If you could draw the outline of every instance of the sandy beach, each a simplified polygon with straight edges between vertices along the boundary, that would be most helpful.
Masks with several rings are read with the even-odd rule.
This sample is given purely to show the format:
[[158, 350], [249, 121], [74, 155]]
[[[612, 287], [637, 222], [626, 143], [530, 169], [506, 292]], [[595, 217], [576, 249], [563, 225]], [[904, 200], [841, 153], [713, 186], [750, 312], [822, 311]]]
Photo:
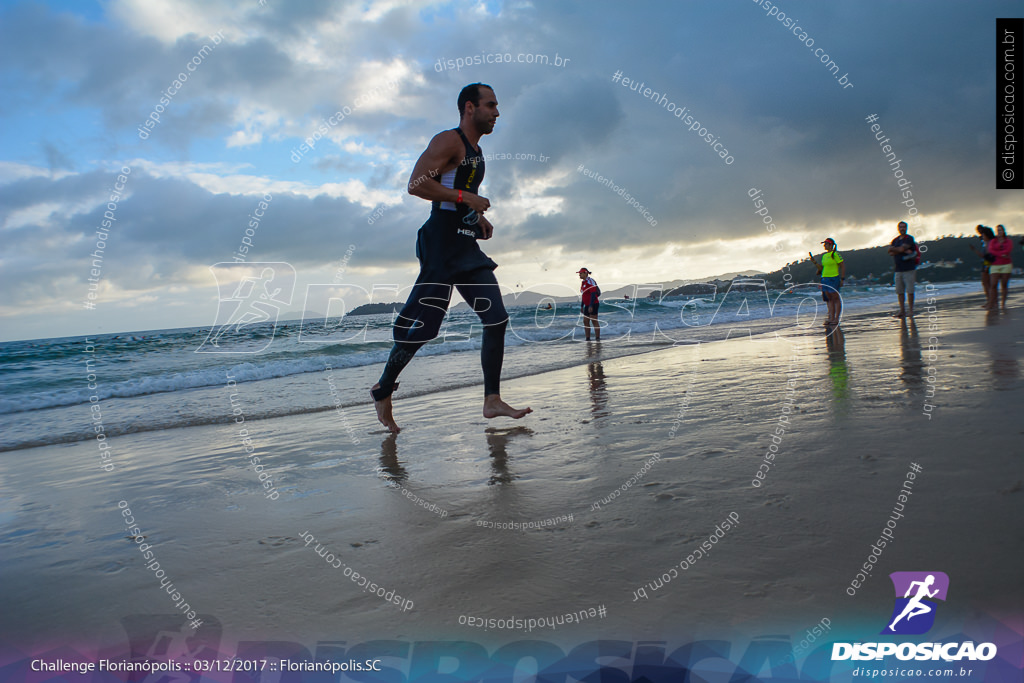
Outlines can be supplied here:
[[[431, 1], [15, 0], [0, 6], [5, 98], [0, 182], [0, 683], [1024, 683], [1024, 192], [1019, 86], [1024, 28], [1019, 2], [856, 3]], [[1003, 310], [983, 310], [984, 290], [1010, 295]], [[372, 401], [398, 384], [391, 407]]]
[[[953, 578], [931, 637], [945, 637], [1020, 612], [1024, 470], [1021, 445], [1021, 312], [985, 313], [971, 296], [940, 301], [906, 327], [879, 310], [855, 312], [832, 337], [819, 328], [675, 347], [605, 360], [598, 346], [577, 345], [587, 364], [505, 381], [503, 397], [536, 412], [520, 422], [483, 420], [478, 386], [426, 394], [394, 402], [402, 433], [394, 438], [376, 425], [371, 405], [346, 410], [347, 431], [334, 411], [247, 422], [245, 437], [232, 425], [209, 425], [113, 437], [113, 472], [100, 469], [94, 442], [81, 442], [15, 451], [2, 461], [5, 642], [37, 652], [41, 643], [70, 643], [87, 650], [124, 642], [126, 624], [142, 615], [181, 615], [177, 602], [186, 601], [208, 628], [216, 624], [222, 653], [241, 641], [289, 641], [311, 648], [321, 640], [450, 639], [496, 645], [530, 638], [568, 645], [599, 637], [694, 640], [800, 633], [826, 617], [832, 638], [869, 638], [892, 608], [891, 571], [936, 569]], [[847, 591], [889, 518], [913, 465], [918, 469], [891, 542], [852, 596]], [[170, 598], [124, 522], [127, 508], [182, 600]], [[250, 439], [272, 489], [263, 485], [242, 439]], [[580, 622], [546, 627], [544, 619], [572, 612]], [[500, 628], [491, 620], [523, 620], [522, 627]], [[242, 406], [255, 385], [238, 384]]]

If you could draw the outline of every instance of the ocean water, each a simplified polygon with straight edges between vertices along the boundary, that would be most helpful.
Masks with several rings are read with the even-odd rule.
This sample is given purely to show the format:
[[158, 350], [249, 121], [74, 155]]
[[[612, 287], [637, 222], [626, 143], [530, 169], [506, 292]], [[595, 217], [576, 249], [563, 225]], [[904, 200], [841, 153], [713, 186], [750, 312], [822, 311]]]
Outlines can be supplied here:
[[[0, 343], [0, 452], [95, 438], [97, 432], [112, 435], [230, 422], [238, 414], [229, 397], [237, 385], [246, 384], [245, 420], [336, 409], [343, 418], [346, 408], [368, 402], [367, 390], [375, 382], [390, 349], [391, 314], [313, 321], [264, 322], [231, 329], [214, 348], [209, 342], [210, 327], [200, 327]], [[803, 286], [784, 293], [763, 289], [731, 290], [712, 298], [602, 301], [602, 358], [641, 353], [666, 346], [720, 340], [731, 336], [795, 330], [821, 324], [825, 309], [815, 286]], [[553, 301], [553, 310], [544, 310], [545, 304], [510, 307], [503, 378], [521, 377], [588, 362], [576, 304]], [[423, 348], [403, 375], [399, 398], [483, 383], [478, 358], [481, 328], [475, 315], [463, 305], [450, 311], [438, 338]], [[850, 311], [895, 303], [893, 287], [863, 287], [844, 290], [844, 306]], [[951, 283], [934, 286], [939, 297], [976, 291], [977, 283]]]
[[[96, 404], [104, 427], [142, 432], [110, 439], [115, 471], [100, 470], [94, 440], [6, 452], [0, 462], [0, 555], [5, 579], [3, 639], [33, 656], [84, 643], [121, 644], [135, 624], [170, 623], [176, 609], [127, 527], [122, 508], [129, 508], [166, 573], [216, 636], [225, 659], [255, 641], [299, 643], [309, 647], [396, 639], [472, 641], [496, 648], [523, 639], [551, 640], [565, 651], [613, 632], [635, 640], [696, 640], [796, 636], [827, 615], [835, 621], [835, 637], [852, 640], [881, 629], [894, 596], [881, 570], [853, 603], [845, 591], [889, 516], [911, 461], [925, 467], [886, 559], [890, 568], [934, 567], [935, 548], [957, 548], [939, 567], [958, 580], [958, 599], [945, 606], [935, 640], [991, 637], [990, 607], [1019, 599], [1019, 548], [993, 520], [1019, 519], [1016, 413], [1021, 395], [1018, 317], [981, 312], [976, 294], [937, 305], [938, 359], [929, 361], [928, 311], [906, 327], [887, 317], [895, 298], [885, 290], [850, 294], [843, 334], [826, 337], [805, 296], [785, 303], [800, 316], [764, 316], [751, 295], [714, 309], [711, 302], [637, 305], [632, 318], [638, 328], [679, 314], [678, 343], [640, 332], [612, 341], [613, 309], [602, 345], [555, 338], [557, 327], [536, 325], [537, 344], [510, 334], [506, 376], [535, 373], [502, 386], [507, 400], [536, 410], [525, 420], [481, 420], [476, 342], [442, 338], [404, 373], [395, 408], [403, 434], [383, 434], [365, 392], [381, 368], [367, 353], [386, 353], [387, 343], [362, 340], [316, 348], [305, 358], [297, 329], [241, 332], [234, 341], [259, 354], [196, 354], [207, 330], [172, 330], [158, 336], [184, 338], [150, 354], [108, 350], [120, 342], [145, 345], [150, 339], [94, 338], [91, 352], [78, 340], [63, 352], [66, 389], [102, 383], [129, 362], [174, 368], [167, 354], [210, 363], [206, 385], [7, 413], [8, 424], [35, 439], [89, 438]], [[465, 618], [543, 617], [607, 606], [607, 616], [553, 630], [488, 630], [464, 623]], [[407, 613], [356, 584], [320, 554], [326, 549], [359, 574], [416, 603]], [[684, 570], [681, 565], [733, 511], [741, 521], [708, 555]], [[753, 484], [784, 416], [790, 422], [762, 486]], [[259, 379], [274, 364], [313, 358], [313, 369]], [[740, 329], [792, 335], [794, 345], [743, 340]], [[261, 462], [259, 475], [243, 446], [241, 427], [248, 428]], [[984, 565], [984, 580], [970, 579], [995, 546], [1011, 561]], [[941, 418], [922, 413], [932, 375]], [[513, 310], [524, 334], [536, 311]], [[695, 311], [710, 323], [688, 329]], [[229, 424], [236, 409], [244, 413], [245, 425]], [[673, 565], [683, 570], [668, 583], [663, 577]], [[278, 411], [288, 417], [250, 422]], [[373, 328], [386, 338], [386, 317]], [[521, 531], [507, 525], [544, 523]]]

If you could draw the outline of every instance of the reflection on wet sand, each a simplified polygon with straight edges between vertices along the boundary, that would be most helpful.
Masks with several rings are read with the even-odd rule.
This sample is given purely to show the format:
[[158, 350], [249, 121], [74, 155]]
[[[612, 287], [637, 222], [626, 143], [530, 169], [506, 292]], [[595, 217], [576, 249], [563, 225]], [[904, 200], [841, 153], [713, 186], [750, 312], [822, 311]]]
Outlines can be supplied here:
[[381, 442], [381, 454], [379, 458], [379, 465], [382, 471], [388, 474], [387, 478], [399, 483], [405, 481], [408, 477], [408, 472], [400, 463], [397, 456], [397, 434], [390, 434]]
[[[991, 369], [995, 390], [1006, 390], [1012, 388], [1014, 382], [1021, 377], [1021, 373], [1017, 350], [1012, 346], [1007, 346], [1003, 344], [992, 343], [985, 346], [991, 358]], [[990, 328], [1010, 323], [1011, 312], [1003, 311], [993, 309], [986, 312], [985, 325]]]
[[923, 381], [922, 376], [923, 365], [920, 340], [915, 320], [911, 318], [909, 324], [905, 318], [900, 320], [900, 336], [902, 360], [901, 367], [901, 379], [911, 388], [921, 386]]
[[588, 373], [590, 397], [592, 404], [592, 412], [595, 420], [605, 417], [609, 414], [607, 407], [608, 397], [607, 393], [605, 373], [601, 362], [597, 361], [589, 364], [587, 368]]
[[849, 371], [846, 358], [845, 347], [845, 337], [841, 328], [837, 326], [826, 335], [826, 344], [828, 352], [828, 360], [830, 365], [829, 372], [832, 388], [833, 405], [838, 412], [845, 412], [848, 407], [849, 389], [848, 385], [849, 377]]
[[492, 474], [487, 485], [507, 484], [512, 482], [516, 477], [508, 469], [509, 459], [507, 449], [508, 441], [514, 437], [524, 435], [531, 436], [535, 433], [526, 426], [518, 426], [504, 429], [494, 428], [489, 428], [485, 431], [491, 458]]

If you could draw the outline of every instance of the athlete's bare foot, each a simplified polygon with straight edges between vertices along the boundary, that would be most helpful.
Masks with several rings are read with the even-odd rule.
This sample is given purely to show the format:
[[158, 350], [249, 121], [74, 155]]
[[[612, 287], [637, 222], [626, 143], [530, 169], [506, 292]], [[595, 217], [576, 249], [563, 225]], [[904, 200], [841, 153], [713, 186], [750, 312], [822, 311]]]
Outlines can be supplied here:
[[507, 416], [515, 419], [519, 419], [532, 412], [532, 409], [528, 407], [524, 409], [515, 409], [503, 402], [498, 394], [492, 394], [485, 397], [483, 412], [483, 416], [488, 419], [494, 418], [500, 416]]
[[[393, 418], [391, 397], [389, 396], [381, 400], [374, 400], [374, 404], [379, 422], [385, 426], [392, 434], [398, 434], [401, 430]], [[380, 383], [374, 385], [373, 389], [380, 389]], [[398, 383], [394, 386], [397, 390]]]

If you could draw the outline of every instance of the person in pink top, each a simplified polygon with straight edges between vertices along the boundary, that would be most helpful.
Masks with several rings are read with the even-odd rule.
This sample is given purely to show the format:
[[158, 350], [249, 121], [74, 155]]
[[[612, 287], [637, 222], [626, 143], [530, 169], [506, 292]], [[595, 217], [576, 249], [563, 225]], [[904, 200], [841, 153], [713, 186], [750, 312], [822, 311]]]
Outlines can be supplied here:
[[584, 320], [585, 338], [588, 342], [591, 338], [590, 329], [592, 324], [596, 337], [596, 341], [600, 341], [600, 328], [597, 317], [598, 313], [600, 289], [595, 281], [590, 275], [590, 271], [582, 267], [578, 272], [581, 282], [581, 310]]
[[1010, 255], [1013, 249], [1013, 241], [1007, 237], [1004, 225], [997, 225], [997, 236], [988, 242], [988, 251], [993, 258], [993, 264], [989, 267], [990, 279], [990, 286], [988, 303], [986, 309], [993, 310], [997, 308], [997, 292], [1002, 288], [1001, 301], [1002, 308], [1005, 309], [1008, 289], [1008, 284], [1013, 267]]

